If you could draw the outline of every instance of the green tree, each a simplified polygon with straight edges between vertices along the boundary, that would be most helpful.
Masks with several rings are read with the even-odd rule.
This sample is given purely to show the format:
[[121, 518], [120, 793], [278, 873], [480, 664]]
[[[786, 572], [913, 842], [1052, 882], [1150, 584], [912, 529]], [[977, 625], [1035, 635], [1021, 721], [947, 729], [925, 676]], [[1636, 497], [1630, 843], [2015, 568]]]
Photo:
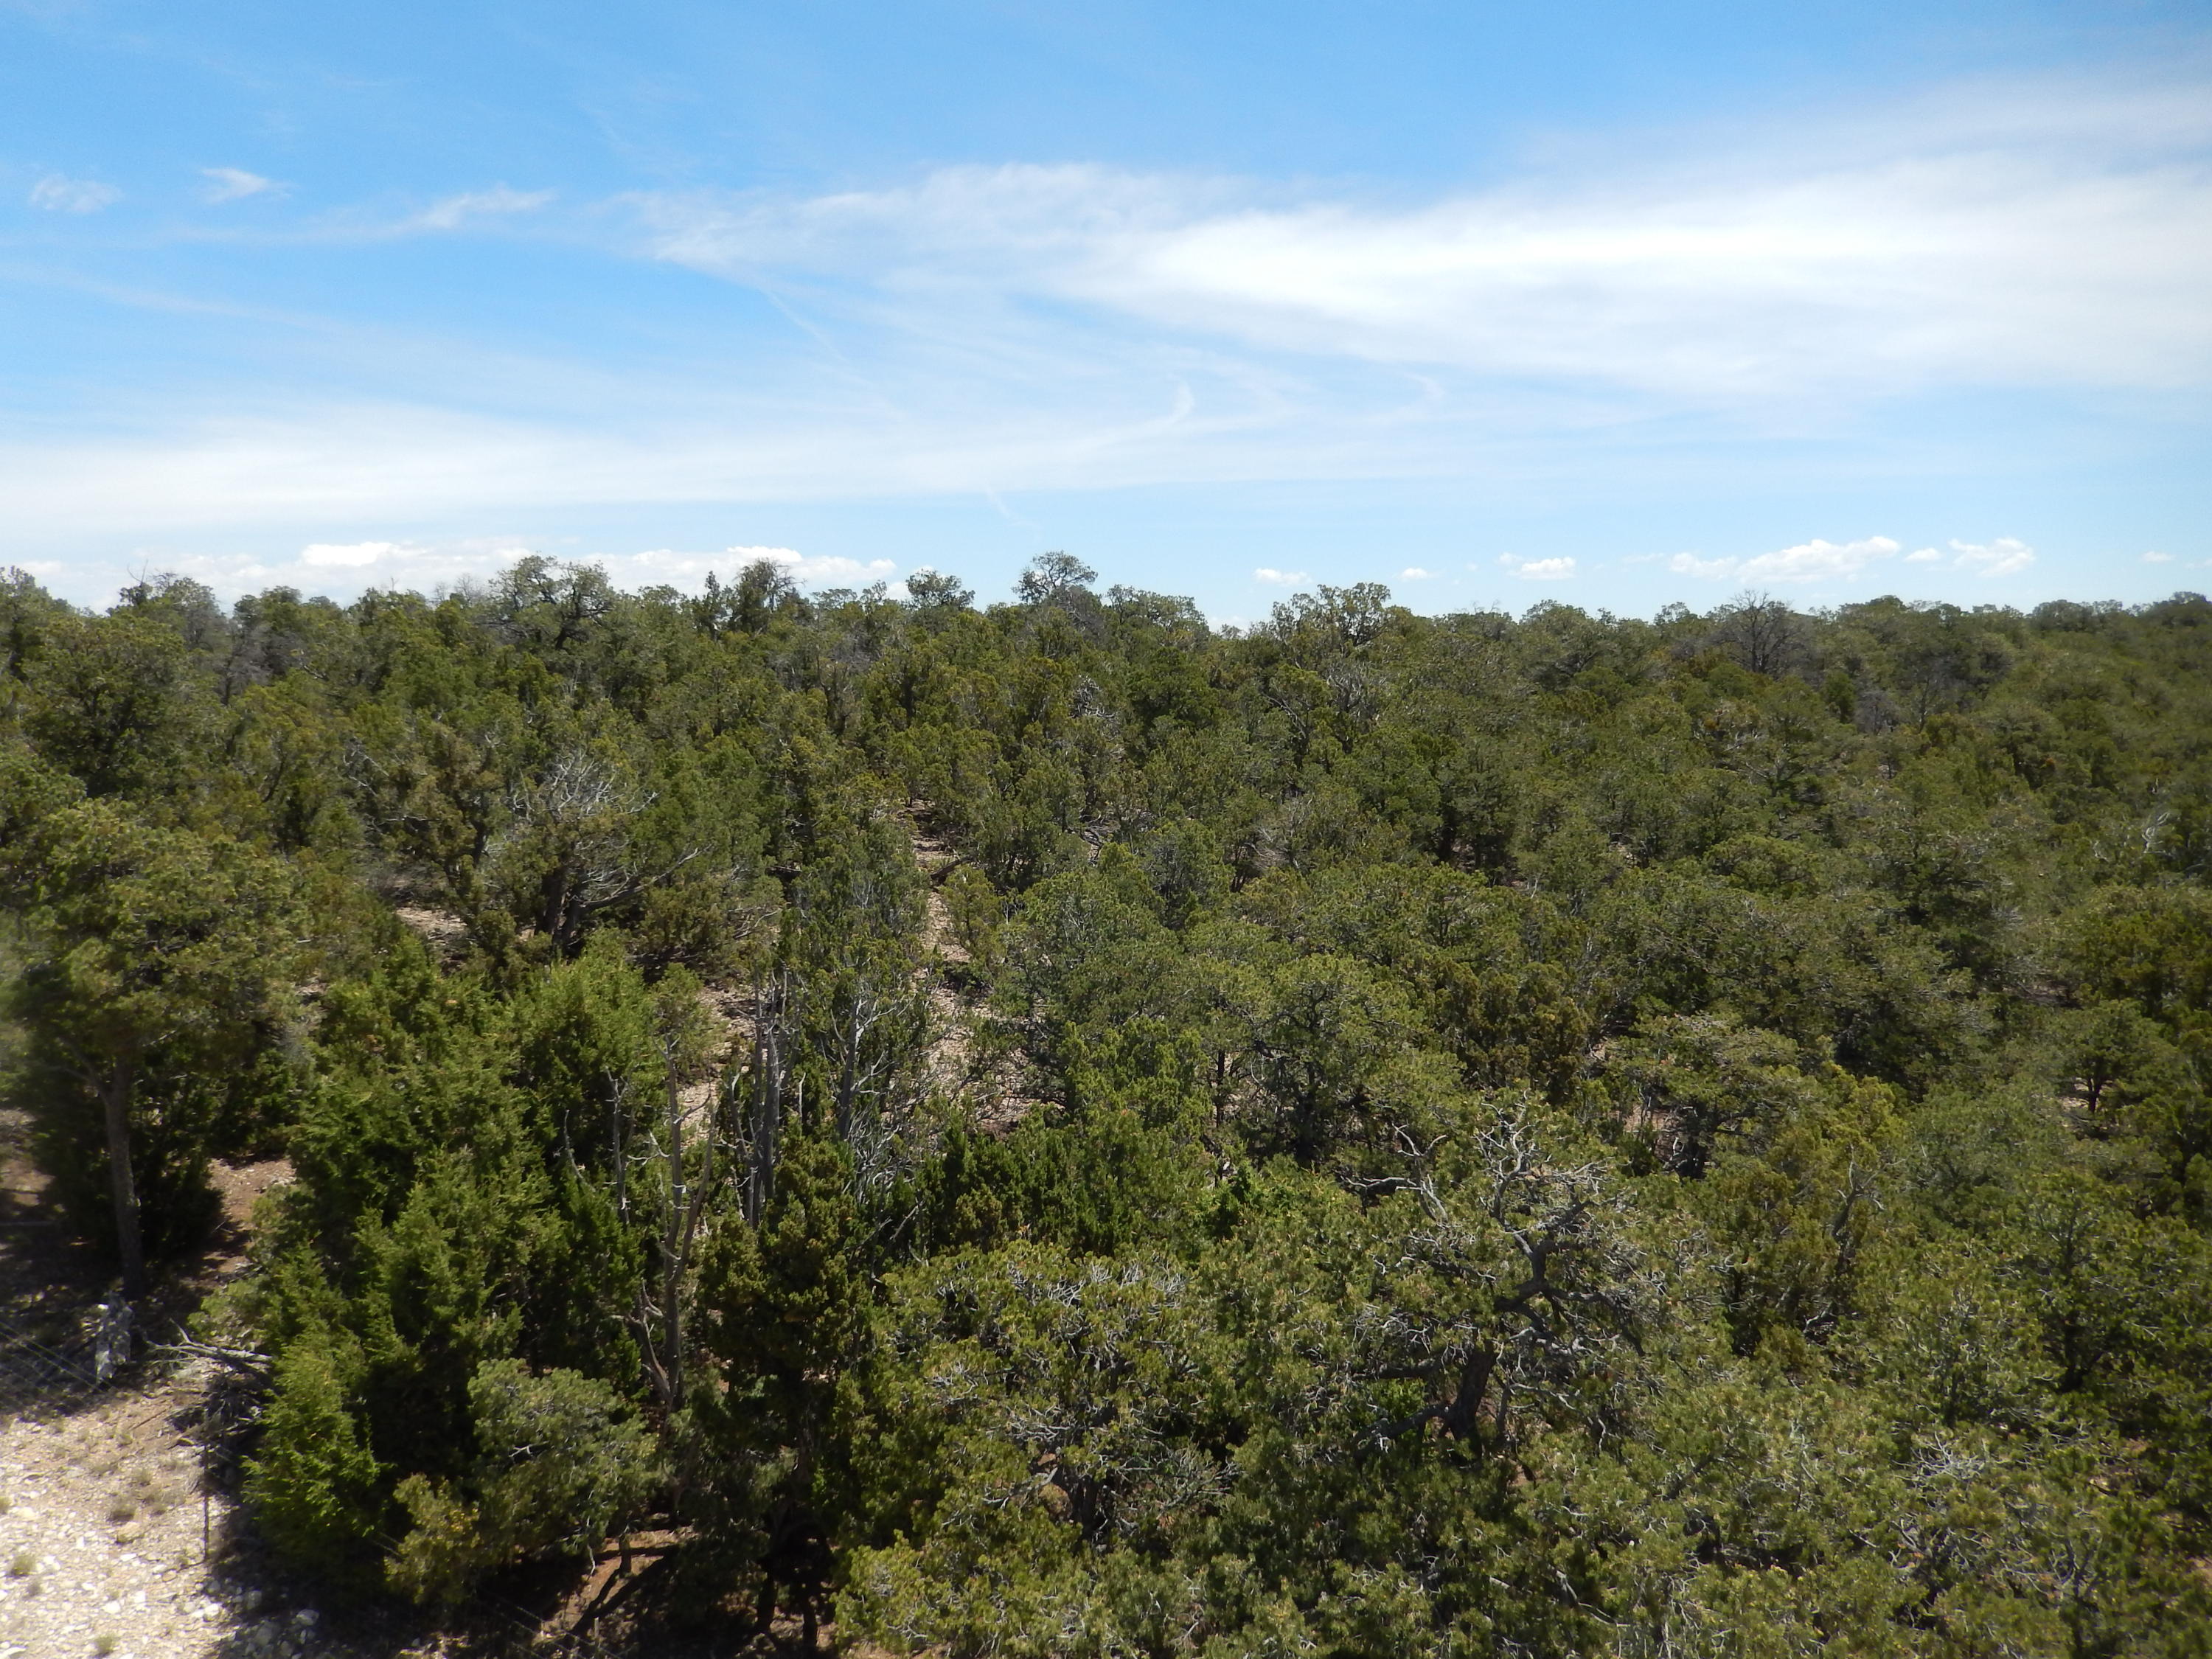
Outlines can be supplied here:
[[403, 1480], [395, 1496], [413, 1522], [391, 1561], [392, 1583], [418, 1601], [456, 1607], [485, 1573], [528, 1556], [556, 1550], [581, 1553], [587, 1563], [602, 1540], [639, 1511], [659, 1480], [653, 1438], [615, 1392], [602, 1382], [562, 1369], [535, 1376], [519, 1360], [484, 1363], [471, 1379], [468, 1393], [478, 1461], [465, 1481], [448, 1484], [419, 1474]]
[[[9, 1013], [24, 1026], [39, 1102], [61, 1133], [80, 1097], [97, 1108], [114, 1243], [128, 1297], [144, 1293], [146, 1246], [141, 1191], [147, 1185], [146, 1129], [163, 1158], [155, 1188], [168, 1206], [204, 1180], [204, 1146], [190, 1123], [143, 1121], [149, 1093], [165, 1082], [173, 1105], [178, 1081], [252, 1070], [259, 1044], [283, 1041], [291, 1018], [286, 973], [297, 939], [292, 886], [283, 869], [240, 843], [149, 825], [114, 802], [95, 799], [58, 806], [38, 817], [5, 854], [8, 888], [28, 945], [27, 963], [9, 989]], [[162, 1225], [158, 1243], [176, 1243]]]
[[831, 1549], [849, 1506], [848, 1456], [839, 1425], [854, 1370], [865, 1360], [872, 1334], [871, 1290], [862, 1259], [863, 1223], [852, 1194], [853, 1167], [839, 1142], [818, 1133], [790, 1141], [775, 1170], [775, 1189], [757, 1230], [739, 1223], [721, 1228], [706, 1265], [702, 1293], [702, 1346], [719, 1370], [719, 1388], [701, 1396], [693, 1409], [713, 1466], [699, 1473], [711, 1532], [737, 1543], [758, 1577], [758, 1620], [763, 1629], [779, 1607], [801, 1614], [810, 1645], [835, 1575]]

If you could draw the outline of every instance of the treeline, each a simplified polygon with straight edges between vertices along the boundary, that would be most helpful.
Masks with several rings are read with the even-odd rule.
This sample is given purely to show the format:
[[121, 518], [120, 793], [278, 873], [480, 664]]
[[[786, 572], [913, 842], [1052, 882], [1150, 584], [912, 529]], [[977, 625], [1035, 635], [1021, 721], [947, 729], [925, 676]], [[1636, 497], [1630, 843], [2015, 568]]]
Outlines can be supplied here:
[[527, 558], [481, 590], [332, 603], [278, 589], [223, 609], [189, 580], [149, 580], [90, 616], [13, 574], [0, 590], [0, 893], [5, 896], [9, 1090], [73, 1223], [115, 1249], [127, 1290], [205, 1236], [210, 1159], [284, 1153], [297, 1176], [264, 1203], [252, 1274], [199, 1317], [266, 1381], [244, 1486], [256, 1525], [295, 1567], [338, 1590], [455, 1607], [508, 1571], [639, 1545], [636, 1600], [733, 1632], [787, 1615], [903, 1650], [1003, 1655], [2181, 1655], [2212, 1650], [2212, 602], [1966, 610], [1881, 600], [1808, 616], [1754, 596], [1710, 613], [1413, 616], [1372, 586], [1301, 595], [1243, 633], [1051, 555], [987, 608], [949, 577], [806, 597], [767, 564], [700, 594], [615, 592], [599, 571]]

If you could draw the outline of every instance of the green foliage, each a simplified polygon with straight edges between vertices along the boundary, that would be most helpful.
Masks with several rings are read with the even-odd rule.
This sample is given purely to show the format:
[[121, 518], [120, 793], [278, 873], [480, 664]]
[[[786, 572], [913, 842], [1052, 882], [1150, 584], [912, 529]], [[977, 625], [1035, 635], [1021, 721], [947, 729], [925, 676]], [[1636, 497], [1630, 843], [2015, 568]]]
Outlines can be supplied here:
[[21, 714], [22, 727], [47, 763], [81, 779], [90, 795], [149, 794], [185, 782], [189, 744], [198, 714], [186, 641], [166, 617], [147, 615], [142, 608], [100, 618], [56, 617], [50, 621], [27, 668]]
[[1032, 1238], [1087, 1255], [1109, 1256], [1145, 1243], [1158, 1247], [1187, 1240], [1201, 1207], [1202, 1176], [1182, 1136], [1145, 1126], [1135, 1113], [1103, 1109], [1079, 1121], [1056, 1127], [1032, 1119], [1000, 1138], [957, 1131], [913, 1183], [919, 1247], [930, 1253], [969, 1247], [988, 1249], [1017, 1238]]
[[260, 1525], [273, 1545], [288, 1558], [342, 1588], [356, 1590], [373, 1582], [386, 1506], [382, 1471], [366, 1443], [354, 1404], [361, 1366], [357, 1350], [325, 1327], [296, 1330], [278, 1366], [257, 1454], [248, 1467], [245, 1490]]
[[0, 878], [21, 920], [23, 963], [6, 988], [5, 1013], [25, 1031], [24, 1054], [9, 1091], [27, 1111], [67, 1215], [118, 1253], [130, 1291], [140, 1291], [146, 1254], [167, 1255], [199, 1238], [214, 1208], [204, 1168], [210, 1151], [243, 1150], [272, 1103], [283, 1103], [293, 1082], [281, 1054], [292, 1036], [285, 972], [294, 900], [288, 871], [244, 843], [152, 823], [113, 799], [79, 799], [47, 787], [47, 810], [29, 815], [0, 858]]
[[608, 1385], [562, 1369], [534, 1376], [519, 1360], [489, 1361], [479, 1367], [468, 1387], [477, 1463], [459, 1489], [418, 1474], [403, 1481], [395, 1495], [413, 1524], [392, 1556], [388, 1573], [394, 1587], [418, 1601], [451, 1606], [459, 1603], [485, 1572], [526, 1557], [557, 1549], [590, 1553], [617, 1525], [641, 1510], [658, 1480], [651, 1438]]
[[815, 1134], [790, 1144], [777, 1169], [775, 1190], [757, 1230], [735, 1225], [720, 1233], [702, 1278], [702, 1344], [720, 1384], [693, 1406], [695, 1497], [710, 1534], [744, 1549], [757, 1576], [763, 1621], [779, 1605], [817, 1617], [833, 1573], [832, 1547], [850, 1510], [850, 1394], [854, 1373], [872, 1347], [873, 1320], [850, 1158], [838, 1141]]
[[268, 1366], [246, 1496], [281, 1557], [328, 1585], [448, 1608], [648, 1522], [669, 1548], [638, 1591], [742, 1638], [774, 1624], [944, 1654], [2178, 1654], [2203, 1651], [2212, 1507], [2212, 605], [1965, 610], [1885, 599], [1809, 616], [1762, 597], [1638, 622], [1571, 609], [1422, 618], [1370, 585], [1302, 594], [1241, 633], [1049, 554], [997, 605], [931, 572], [906, 590], [805, 593], [764, 562], [688, 598], [538, 558], [443, 599], [382, 592], [343, 606], [277, 589], [224, 611], [189, 580], [149, 578], [97, 617], [0, 577], [0, 873], [7, 1090], [73, 1223], [100, 1238], [134, 1209], [153, 1255], [189, 1249], [207, 1212], [210, 1158], [283, 1152], [296, 1174], [263, 1206], [252, 1272], [203, 1321]]

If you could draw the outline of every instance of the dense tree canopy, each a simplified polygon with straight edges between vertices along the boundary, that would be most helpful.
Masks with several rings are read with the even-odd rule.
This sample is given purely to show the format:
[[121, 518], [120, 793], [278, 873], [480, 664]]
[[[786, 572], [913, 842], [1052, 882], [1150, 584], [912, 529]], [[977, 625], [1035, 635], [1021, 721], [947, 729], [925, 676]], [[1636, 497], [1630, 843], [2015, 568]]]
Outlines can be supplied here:
[[2212, 1643], [2212, 601], [1968, 611], [1884, 599], [1808, 615], [1756, 595], [1709, 613], [1413, 616], [1371, 585], [1304, 594], [1241, 632], [1051, 554], [988, 607], [950, 576], [808, 597], [767, 564], [690, 597], [536, 558], [445, 599], [380, 591], [345, 606], [278, 589], [223, 610], [189, 580], [149, 580], [97, 616], [0, 582], [0, 857], [15, 1100], [82, 1227], [136, 1263], [187, 1249], [205, 1223], [208, 1160], [282, 1150], [297, 1176], [266, 1201], [252, 1273], [201, 1318], [270, 1379], [246, 1465], [252, 1515], [292, 1565], [339, 1591], [452, 1607], [506, 1571], [657, 1539], [638, 1599], [734, 1632], [783, 1617], [901, 1648], [974, 1655], [2188, 1655]]

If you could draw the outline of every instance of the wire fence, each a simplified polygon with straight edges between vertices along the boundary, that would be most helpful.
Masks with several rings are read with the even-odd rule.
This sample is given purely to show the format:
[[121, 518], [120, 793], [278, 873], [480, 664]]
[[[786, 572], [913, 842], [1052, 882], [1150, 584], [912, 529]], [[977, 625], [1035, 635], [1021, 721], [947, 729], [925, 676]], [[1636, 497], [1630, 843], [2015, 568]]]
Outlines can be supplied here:
[[0, 1317], [0, 1407], [17, 1412], [36, 1405], [58, 1403], [87, 1395], [99, 1386], [94, 1337], [88, 1334], [72, 1339], [43, 1340], [19, 1322]]

